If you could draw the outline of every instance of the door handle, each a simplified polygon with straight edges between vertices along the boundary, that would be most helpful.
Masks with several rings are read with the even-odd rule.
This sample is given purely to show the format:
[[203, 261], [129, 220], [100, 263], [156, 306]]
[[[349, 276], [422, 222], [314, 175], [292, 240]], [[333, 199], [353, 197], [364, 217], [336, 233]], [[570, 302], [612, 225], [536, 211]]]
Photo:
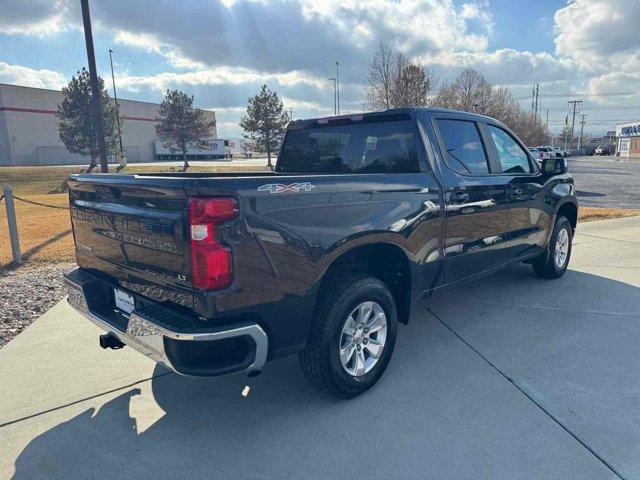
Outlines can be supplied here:
[[454, 190], [454, 191], [450, 193], [450, 201], [456, 203], [463, 203], [467, 202], [469, 198], [469, 194], [463, 190]]

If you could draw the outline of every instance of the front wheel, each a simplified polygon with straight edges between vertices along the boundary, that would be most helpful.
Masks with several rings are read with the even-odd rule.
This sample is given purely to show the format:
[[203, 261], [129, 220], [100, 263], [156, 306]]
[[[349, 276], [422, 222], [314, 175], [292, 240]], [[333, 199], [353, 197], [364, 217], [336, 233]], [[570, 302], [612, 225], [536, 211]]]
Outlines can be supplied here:
[[535, 259], [532, 264], [534, 270], [537, 275], [543, 278], [551, 279], [558, 278], [564, 274], [568, 266], [571, 254], [573, 230], [569, 220], [563, 216], [558, 216], [556, 220], [547, 251], [540, 257]]
[[327, 293], [321, 297], [313, 333], [307, 346], [298, 356], [306, 377], [315, 385], [341, 398], [352, 398], [364, 392], [373, 386], [383, 374], [390, 360], [394, 348], [397, 331], [397, 312], [393, 296], [384, 283], [375, 277], [359, 276], [344, 279], [335, 282]]

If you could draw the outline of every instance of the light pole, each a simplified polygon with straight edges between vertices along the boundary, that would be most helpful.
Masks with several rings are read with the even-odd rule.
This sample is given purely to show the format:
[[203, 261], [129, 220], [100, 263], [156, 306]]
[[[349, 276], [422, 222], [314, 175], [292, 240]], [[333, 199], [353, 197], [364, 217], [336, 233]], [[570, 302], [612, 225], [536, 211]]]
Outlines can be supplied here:
[[117, 126], [119, 142], [120, 151], [120, 155], [121, 159], [124, 154], [122, 139], [120, 122], [119, 107], [117, 99], [116, 87], [114, 74], [112, 56], [113, 50], [109, 49], [110, 62], [112, 78], [113, 89], [115, 106], [116, 107], [117, 121]]
[[336, 77], [328, 77], [330, 78], [328, 79], [333, 81], [334, 89], [334, 111], [334, 115], [337, 115], [337, 105], [336, 100], [337, 90]]
[[106, 146], [105, 142], [101, 103], [101, 95], [96, 68], [95, 57], [88, 0], [81, 0], [81, 6], [87, 55], [91, 83], [93, 127], [96, 133], [102, 173], [108, 173], [108, 168]]
[[337, 114], [340, 114], [340, 94], [339, 73], [339, 63], [340, 62], [336, 61], [336, 96], [337, 110]]

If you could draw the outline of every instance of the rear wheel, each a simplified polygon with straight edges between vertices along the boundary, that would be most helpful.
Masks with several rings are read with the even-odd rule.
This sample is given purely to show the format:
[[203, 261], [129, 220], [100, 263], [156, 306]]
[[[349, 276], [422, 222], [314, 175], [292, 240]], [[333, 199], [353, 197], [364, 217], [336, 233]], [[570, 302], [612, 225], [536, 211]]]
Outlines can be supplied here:
[[366, 276], [359, 276], [340, 280], [321, 298], [314, 330], [307, 346], [298, 356], [306, 376], [315, 385], [341, 398], [351, 398], [361, 394], [373, 386], [383, 374], [390, 360], [394, 348], [397, 331], [397, 314], [394, 299], [386, 285], [377, 278]]
[[557, 278], [563, 275], [567, 269], [571, 254], [573, 230], [569, 221], [565, 216], [558, 216], [556, 220], [547, 251], [541, 256], [532, 262], [533, 269], [538, 276], [550, 279]]

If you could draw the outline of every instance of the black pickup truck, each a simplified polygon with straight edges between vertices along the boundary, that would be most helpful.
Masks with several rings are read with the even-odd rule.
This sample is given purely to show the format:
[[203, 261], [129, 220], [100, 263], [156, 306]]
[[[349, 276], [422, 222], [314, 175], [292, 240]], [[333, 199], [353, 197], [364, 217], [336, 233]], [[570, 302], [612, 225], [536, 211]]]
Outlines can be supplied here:
[[295, 121], [288, 126], [274, 172], [235, 174], [83, 174], [70, 177], [70, 205], [78, 268], [66, 275], [70, 304], [107, 332], [99, 338], [102, 348], [132, 347], [181, 374], [209, 376], [241, 371], [258, 375], [266, 361], [297, 352], [304, 372], [313, 383], [341, 397], [350, 398], [370, 388], [384, 373], [393, 351], [399, 322], [406, 323], [415, 304], [439, 288], [483, 275], [515, 262], [530, 262], [538, 275], [545, 278], [559, 278], [567, 268], [578, 211], [574, 185], [563, 158], [547, 159], [539, 166], [519, 139], [504, 125], [492, 118], [460, 112], [432, 109], [403, 109], [364, 114]]

